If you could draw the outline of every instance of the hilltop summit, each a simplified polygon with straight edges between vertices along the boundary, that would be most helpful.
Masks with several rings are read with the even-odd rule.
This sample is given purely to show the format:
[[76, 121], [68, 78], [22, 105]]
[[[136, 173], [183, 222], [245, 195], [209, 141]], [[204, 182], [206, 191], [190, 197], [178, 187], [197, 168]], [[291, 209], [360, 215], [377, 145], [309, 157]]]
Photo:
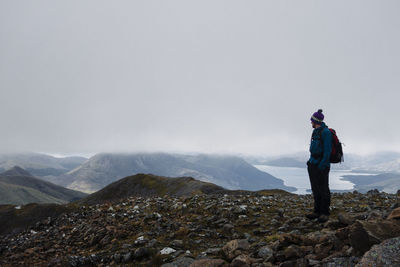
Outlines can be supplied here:
[[10, 169], [2, 173], [0, 173], [0, 176], [22, 176], [33, 177], [33, 175], [24, 169], [18, 166], [15, 166]]
[[225, 190], [222, 187], [209, 183], [198, 181], [191, 177], [185, 177], [171, 178], [158, 176], [150, 174], [139, 174], [121, 179], [113, 183], [81, 200], [80, 202], [90, 204], [94, 204], [108, 202], [113, 202], [130, 197], [138, 197], [161, 196], [167, 195], [170, 196], [190, 196], [196, 194], [207, 194]]

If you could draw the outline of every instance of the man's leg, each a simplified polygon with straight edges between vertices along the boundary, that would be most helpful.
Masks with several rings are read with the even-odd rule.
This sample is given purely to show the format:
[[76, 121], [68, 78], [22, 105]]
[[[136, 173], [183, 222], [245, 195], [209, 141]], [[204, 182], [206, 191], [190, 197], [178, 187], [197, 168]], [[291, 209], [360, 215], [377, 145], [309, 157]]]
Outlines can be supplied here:
[[320, 205], [321, 210], [321, 214], [328, 215], [328, 217], [330, 213], [329, 210], [331, 200], [331, 196], [329, 186], [329, 173], [330, 169], [329, 168], [325, 169], [327, 170], [321, 171], [321, 188], [320, 186], [321, 194], [321, 207]]
[[317, 165], [311, 164], [308, 165], [308, 170], [310, 181], [312, 191], [314, 200], [314, 213], [319, 214], [321, 214], [320, 205], [320, 201], [321, 195], [320, 197], [319, 180], [318, 169]]

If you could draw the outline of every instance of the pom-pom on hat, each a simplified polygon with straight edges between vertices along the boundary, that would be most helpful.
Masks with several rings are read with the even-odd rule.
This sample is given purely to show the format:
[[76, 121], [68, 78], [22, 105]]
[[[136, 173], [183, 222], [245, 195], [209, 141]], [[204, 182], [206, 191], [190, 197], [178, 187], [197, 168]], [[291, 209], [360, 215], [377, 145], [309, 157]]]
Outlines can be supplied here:
[[311, 117], [311, 121], [317, 124], [321, 124], [322, 123], [324, 119], [324, 115], [322, 114], [323, 110], [321, 109], [320, 108], [317, 112], [313, 113], [313, 115]]

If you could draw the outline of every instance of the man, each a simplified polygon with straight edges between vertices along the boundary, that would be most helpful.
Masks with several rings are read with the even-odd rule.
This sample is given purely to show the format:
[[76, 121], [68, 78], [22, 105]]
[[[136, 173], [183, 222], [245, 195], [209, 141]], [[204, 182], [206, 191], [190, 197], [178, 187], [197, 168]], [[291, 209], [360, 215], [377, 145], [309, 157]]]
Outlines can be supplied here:
[[330, 195], [329, 184], [330, 158], [332, 147], [332, 135], [327, 125], [323, 122], [324, 116], [321, 108], [311, 116], [311, 124], [314, 129], [312, 134], [310, 148], [310, 158], [307, 163], [311, 187], [314, 199], [314, 212], [306, 215], [307, 218], [312, 219], [318, 218], [318, 222], [326, 222], [329, 218]]

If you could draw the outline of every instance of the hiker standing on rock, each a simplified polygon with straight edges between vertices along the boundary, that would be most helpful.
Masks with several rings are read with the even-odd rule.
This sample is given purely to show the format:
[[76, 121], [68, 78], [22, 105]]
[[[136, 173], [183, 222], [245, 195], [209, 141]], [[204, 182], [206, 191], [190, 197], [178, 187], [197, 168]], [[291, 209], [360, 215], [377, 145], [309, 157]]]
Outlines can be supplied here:
[[311, 124], [314, 129], [312, 133], [310, 148], [310, 158], [307, 163], [310, 182], [314, 200], [314, 212], [306, 215], [307, 219], [314, 219], [318, 218], [318, 222], [326, 222], [329, 218], [329, 210], [331, 197], [330, 193], [329, 184], [330, 160], [332, 149], [332, 133], [324, 122], [324, 116], [322, 113], [322, 109], [320, 109], [311, 116]]

